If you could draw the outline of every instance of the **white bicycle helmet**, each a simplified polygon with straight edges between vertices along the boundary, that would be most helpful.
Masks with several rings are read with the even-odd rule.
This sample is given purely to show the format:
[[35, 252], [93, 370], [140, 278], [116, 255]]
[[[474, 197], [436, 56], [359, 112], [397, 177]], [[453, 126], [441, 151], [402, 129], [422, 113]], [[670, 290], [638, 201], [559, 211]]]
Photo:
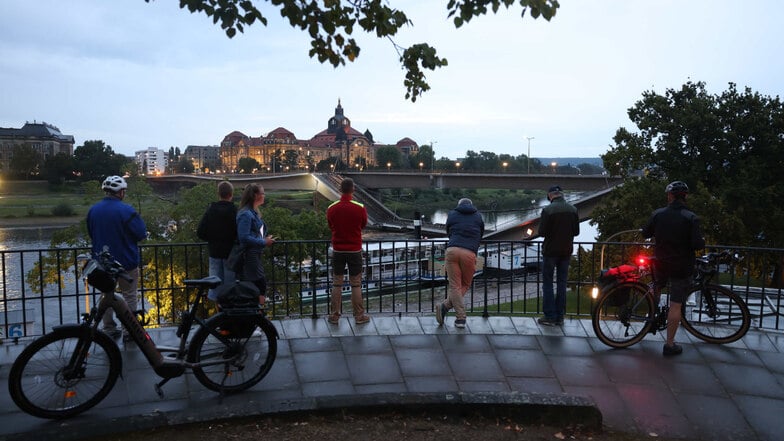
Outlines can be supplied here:
[[120, 176], [110, 176], [105, 179], [102, 184], [102, 189], [105, 191], [110, 191], [116, 193], [122, 190], [127, 189], [127, 184], [125, 180]]

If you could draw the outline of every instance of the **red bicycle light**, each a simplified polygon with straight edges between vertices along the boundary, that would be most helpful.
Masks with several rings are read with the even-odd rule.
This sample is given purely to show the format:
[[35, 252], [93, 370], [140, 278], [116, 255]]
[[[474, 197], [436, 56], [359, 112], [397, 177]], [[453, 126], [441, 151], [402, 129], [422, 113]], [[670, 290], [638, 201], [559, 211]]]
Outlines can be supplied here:
[[636, 260], [638, 266], [646, 266], [648, 262], [648, 256], [643, 256], [638, 256]]

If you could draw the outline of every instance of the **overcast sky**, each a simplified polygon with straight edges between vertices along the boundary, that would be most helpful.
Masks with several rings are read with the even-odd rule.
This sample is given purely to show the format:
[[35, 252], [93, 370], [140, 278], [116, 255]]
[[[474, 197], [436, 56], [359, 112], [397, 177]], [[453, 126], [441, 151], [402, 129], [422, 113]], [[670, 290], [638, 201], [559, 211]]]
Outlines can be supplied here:
[[435, 142], [436, 155], [458, 158], [468, 150], [525, 155], [531, 137], [531, 157], [594, 157], [606, 152], [618, 127], [633, 128], [625, 113], [648, 89], [661, 93], [690, 81], [705, 81], [710, 93], [722, 93], [730, 81], [768, 96], [780, 96], [784, 87], [784, 0], [599, 0], [560, 0], [561, 7], [552, 21], [519, 17], [519, 8], [475, 19], [457, 31], [446, 17], [446, 0], [388, 0], [392, 6], [404, 10], [415, 25], [395, 37], [402, 46], [428, 41], [450, 65], [427, 76], [432, 89], [414, 103], [407, 101], [397, 54], [388, 41], [355, 34], [362, 51], [357, 61], [336, 69], [308, 57], [308, 35], [292, 29], [264, 2], [269, 26], [255, 25], [230, 40], [208, 17], [179, 9], [177, 0], [66, 0], [1, 0], [0, 5], [0, 127], [19, 128], [27, 121], [45, 121], [74, 136], [78, 147], [87, 140], [101, 139], [126, 156], [144, 148], [196, 145], [218, 145], [226, 134], [238, 130], [249, 136], [261, 136], [281, 126], [305, 141], [326, 127], [339, 99], [355, 130], [370, 130], [378, 143], [394, 143], [407, 136], [421, 145]]

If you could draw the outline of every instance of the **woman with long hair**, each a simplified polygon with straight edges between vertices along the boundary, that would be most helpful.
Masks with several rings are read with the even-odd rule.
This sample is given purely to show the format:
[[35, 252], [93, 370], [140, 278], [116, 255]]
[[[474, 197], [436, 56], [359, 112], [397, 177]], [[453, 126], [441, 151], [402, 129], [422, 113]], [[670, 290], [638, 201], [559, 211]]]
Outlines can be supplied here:
[[259, 302], [263, 306], [265, 302], [266, 280], [261, 258], [264, 248], [275, 243], [274, 236], [268, 234], [266, 225], [262, 219], [258, 210], [265, 200], [264, 188], [257, 184], [248, 184], [242, 194], [240, 204], [236, 218], [238, 241], [244, 248], [245, 254], [244, 267], [237, 276], [240, 280], [253, 282], [258, 288], [260, 293]]

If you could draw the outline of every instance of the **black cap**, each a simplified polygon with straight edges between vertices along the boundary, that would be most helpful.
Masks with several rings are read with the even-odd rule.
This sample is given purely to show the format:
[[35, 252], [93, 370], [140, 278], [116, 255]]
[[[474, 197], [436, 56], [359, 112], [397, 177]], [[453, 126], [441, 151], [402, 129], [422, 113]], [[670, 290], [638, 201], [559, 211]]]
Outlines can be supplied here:
[[560, 186], [556, 185], [549, 188], [548, 192], [561, 192], [562, 190], [562, 188]]

